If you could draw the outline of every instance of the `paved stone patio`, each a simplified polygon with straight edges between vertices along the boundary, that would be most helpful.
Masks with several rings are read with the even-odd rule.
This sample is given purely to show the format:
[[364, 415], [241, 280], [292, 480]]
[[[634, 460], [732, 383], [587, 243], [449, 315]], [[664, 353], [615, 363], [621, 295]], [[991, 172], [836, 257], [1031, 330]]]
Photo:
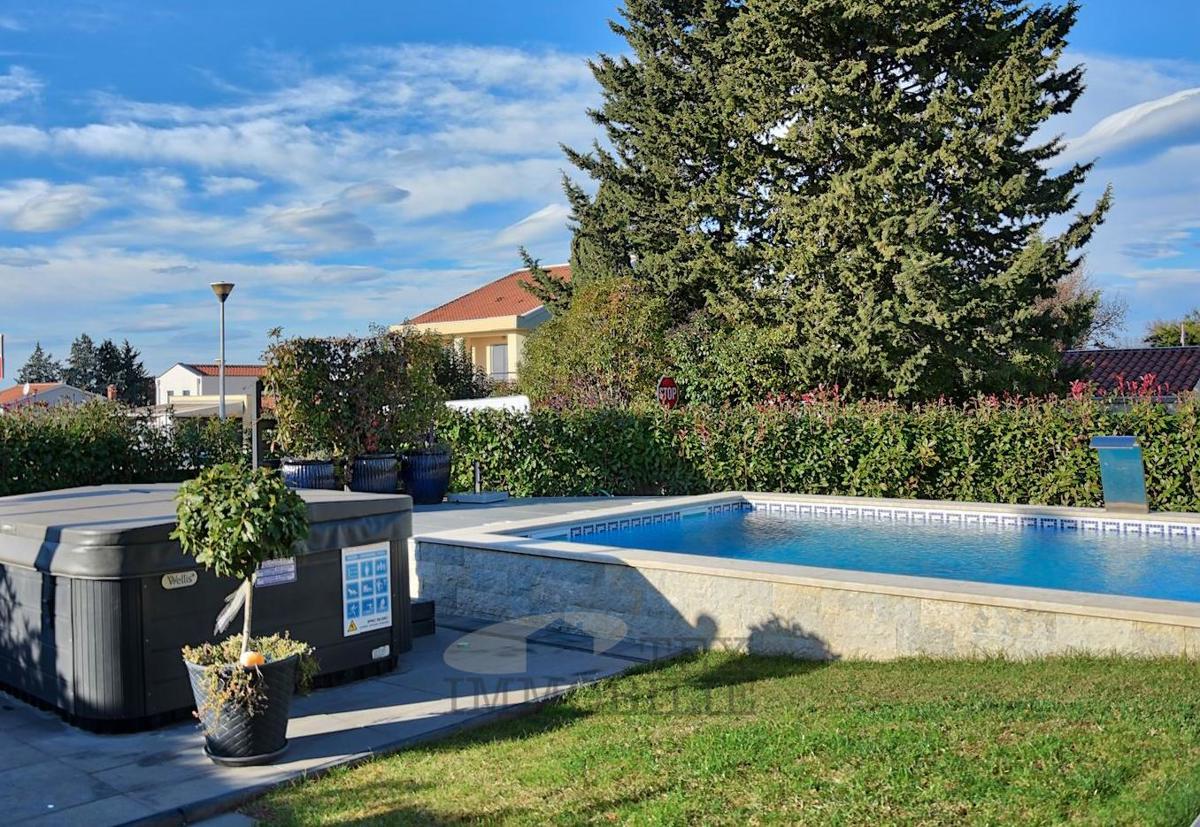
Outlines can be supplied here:
[[[275, 784], [523, 713], [575, 686], [617, 674], [633, 666], [675, 653], [632, 644], [487, 623], [438, 613], [436, 635], [418, 638], [393, 673], [318, 691], [294, 701], [289, 729], [289, 750], [278, 763], [261, 768], [220, 768], [204, 756], [202, 736], [195, 725], [187, 722], [144, 733], [100, 736], [69, 726], [51, 712], [37, 709], [0, 691], [0, 809], [8, 824], [67, 825], [184, 824], [218, 816], [256, 797]], [[448, 504], [422, 508], [413, 516], [415, 534], [608, 506], [647, 498], [556, 498], [541, 500], [512, 500], [488, 506]]]
[[440, 618], [437, 635], [420, 638], [390, 674], [315, 692], [295, 700], [289, 730], [289, 750], [278, 763], [264, 767], [232, 769], [215, 766], [203, 753], [201, 735], [192, 722], [143, 733], [124, 735], [95, 735], [67, 725], [55, 715], [0, 693], [0, 810], [9, 824], [111, 825], [139, 821], [155, 824], [179, 824], [199, 820], [238, 806], [277, 783], [518, 714], [577, 685], [607, 677], [666, 653], [635, 646], [547, 632], [524, 636], [521, 628], [496, 627], [462, 618]]

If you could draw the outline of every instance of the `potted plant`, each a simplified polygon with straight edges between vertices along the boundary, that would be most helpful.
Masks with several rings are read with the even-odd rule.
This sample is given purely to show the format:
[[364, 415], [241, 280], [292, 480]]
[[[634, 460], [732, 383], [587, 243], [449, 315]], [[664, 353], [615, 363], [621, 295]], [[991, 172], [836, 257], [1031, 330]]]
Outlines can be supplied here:
[[372, 430], [363, 440], [363, 450], [354, 457], [351, 464], [349, 488], [353, 491], [371, 493], [396, 493], [398, 488], [399, 463], [395, 452], [380, 450], [379, 417], [372, 419], [373, 424]]
[[306, 689], [317, 669], [311, 646], [282, 634], [256, 638], [252, 635], [253, 579], [262, 561], [291, 556], [294, 545], [308, 536], [307, 508], [303, 500], [271, 469], [250, 469], [238, 464], [221, 464], [205, 470], [197, 478], [181, 484], [177, 497], [177, 526], [171, 536], [179, 542], [183, 550], [220, 577], [231, 577], [241, 582], [218, 617], [216, 632], [221, 633], [240, 611], [244, 614], [242, 632], [224, 641], [183, 648], [183, 654], [205, 738], [205, 752], [215, 763], [237, 766], [270, 763], [284, 751], [291, 698], [296, 688]]
[[315, 338], [283, 338], [281, 329], [276, 328], [269, 332], [270, 343], [265, 353], [264, 393], [274, 399], [276, 425], [272, 448], [282, 451], [280, 470], [286, 483], [293, 488], [338, 490], [341, 486], [335, 472], [335, 458], [342, 454], [338, 438], [348, 414], [347, 377], [354, 375], [347, 363], [348, 340]]
[[421, 440], [411, 446], [403, 456], [402, 477], [406, 491], [416, 504], [436, 504], [443, 501], [449, 488], [451, 468], [451, 452], [448, 445], [437, 441], [435, 428], [430, 428]]

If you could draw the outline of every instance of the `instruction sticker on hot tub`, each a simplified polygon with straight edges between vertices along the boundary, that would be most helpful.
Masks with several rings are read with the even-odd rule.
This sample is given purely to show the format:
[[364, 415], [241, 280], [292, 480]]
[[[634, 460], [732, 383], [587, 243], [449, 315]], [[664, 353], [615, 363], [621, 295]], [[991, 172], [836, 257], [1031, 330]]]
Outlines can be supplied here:
[[387, 547], [371, 549], [342, 549], [343, 626], [344, 636], [351, 636], [378, 629], [390, 627], [392, 623], [390, 584], [390, 556]]

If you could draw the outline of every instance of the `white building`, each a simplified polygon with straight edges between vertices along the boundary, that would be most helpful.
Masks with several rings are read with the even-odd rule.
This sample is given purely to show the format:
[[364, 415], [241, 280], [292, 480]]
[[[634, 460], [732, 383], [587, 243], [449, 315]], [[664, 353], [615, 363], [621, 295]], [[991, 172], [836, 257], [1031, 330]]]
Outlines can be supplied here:
[[26, 383], [7, 388], [0, 392], [0, 409], [10, 409], [28, 405], [55, 406], [69, 404], [80, 404], [105, 397], [59, 382], [49, 382], [45, 383]]
[[[190, 363], [178, 363], [156, 378], [156, 406], [163, 406], [183, 402], [183, 397], [214, 396], [219, 395], [219, 366], [215, 363], [200, 364]], [[226, 366], [226, 397], [253, 397], [256, 392], [256, 383], [263, 377], [264, 367], [260, 365], [230, 364]]]

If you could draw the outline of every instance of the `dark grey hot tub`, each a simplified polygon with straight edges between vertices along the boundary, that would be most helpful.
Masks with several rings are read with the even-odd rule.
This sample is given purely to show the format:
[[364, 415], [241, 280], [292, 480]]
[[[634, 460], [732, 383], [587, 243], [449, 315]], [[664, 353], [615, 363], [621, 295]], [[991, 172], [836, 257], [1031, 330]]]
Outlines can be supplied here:
[[[193, 703], [179, 647], [213, 639], [213, 623], [224, 599], [238, 584], [203, 570], [168, 537], [175, 524], [174, 485], [106, 485], [0, 498], [0, 685], [60, 711], [70, 720], [90, 728], [128, 729], [152, 725], [189, 709]], [[411, 648], [409, 589], [405, 545], [411, 533], [411, 499], [406, 496], [300, 490], [309, 508], [310, 536], [293, 562], [274, 562], [260, 574], [255, 601], [254, 634], [284, 631], [314, 646], [326, 680], [394, 668], [397, 655]]]

